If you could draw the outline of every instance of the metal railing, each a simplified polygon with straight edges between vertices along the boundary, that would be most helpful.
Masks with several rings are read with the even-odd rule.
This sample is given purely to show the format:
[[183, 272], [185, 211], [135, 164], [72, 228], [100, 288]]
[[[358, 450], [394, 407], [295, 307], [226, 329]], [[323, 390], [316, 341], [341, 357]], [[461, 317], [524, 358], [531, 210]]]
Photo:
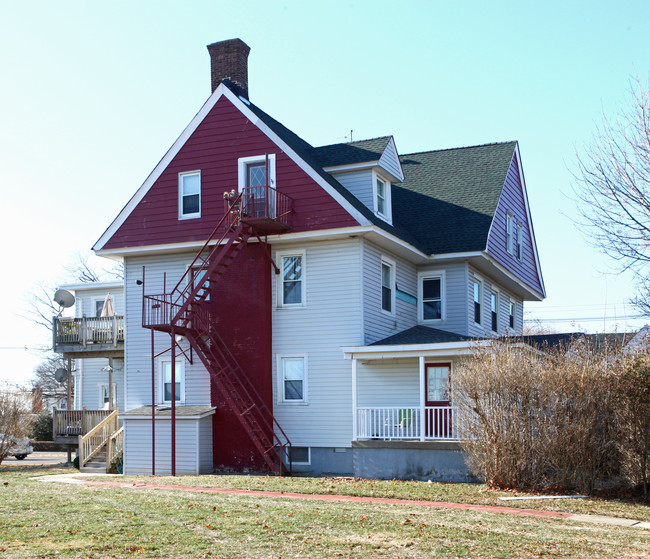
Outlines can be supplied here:
[[393, 407], [370, 407], [357, 409], [357, 439], [402, 440], [458, 440], [456, 420], [457, 412], [455, 407], [449, 406], [424, 407], [424, 423], [422, 419], [422, 411], [420, 407], [411, 407], [395, 406]]
[[120, 343], [124, 343], [125, 320], [122, 314], [108, 317], [58, 318], [53, 319], [53, 331], [54, 351], [57, 351], [57, 345], [81, 345], [85, 347], [92, 344], [111, 345], [115, 347]]
[[[98, 424], [84, 435], [79, 435], [79, 467], [81, 468], [87, 464], [103, 447], [107, 445], [112, 436], [118, 432], [118, 409], [115, 409]], [[107, 451], [107, 465], [108, 463], [108, 453]]]
[[264, 222], [280, 224], [283, 228], [289, 228], [292, 208], [292, 199], [284, 194], [269, 186], [254, 186], [241, 189], [241, 198], [237, 204], [233, 204], [226, 201], [226, 209], [230, 218], [228, 225], [233, 225], [239, 220], [246, 222], [253, 222], [260, 225]]
[[54, 410], [53, 415], [53, 435], [55, 440], [58, 438], [75, 437], [86, 434], [100, 423], [111, 414], [111, 410], [89, 410], [84, 409], [80, 410]]

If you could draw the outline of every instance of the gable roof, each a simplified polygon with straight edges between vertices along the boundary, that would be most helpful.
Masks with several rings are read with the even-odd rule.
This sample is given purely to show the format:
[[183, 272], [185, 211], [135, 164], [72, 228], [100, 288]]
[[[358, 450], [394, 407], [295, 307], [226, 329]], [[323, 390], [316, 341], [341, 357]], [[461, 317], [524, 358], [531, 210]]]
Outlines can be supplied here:
[[476, 340], [475, 338], [425, 326], [418, 325], [383, 339], [370, 344], [371, 346], [425, 344], [442, 343], [463, 341]]
[[374, 161], [378, 161], [381, 157], [386, 149], [392, 137], [390, 136], [382, 137], [346, 143], [333, 144], [314, 148], [314, 159], [323, 167], [346, 165]]

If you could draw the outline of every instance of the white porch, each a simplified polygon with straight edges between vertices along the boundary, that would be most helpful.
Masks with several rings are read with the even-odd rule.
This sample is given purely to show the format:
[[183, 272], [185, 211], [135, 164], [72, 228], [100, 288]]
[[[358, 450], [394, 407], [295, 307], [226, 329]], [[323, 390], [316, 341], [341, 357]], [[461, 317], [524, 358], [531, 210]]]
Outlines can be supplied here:
[[[351, 360], [352, 378], [352, 393], [353, 441], [457, 441], [460, 418], [453, 401], [453, 371], [459, 358], [472, 352], [481, 341], [455, 341], [446, 343], [344, 347], [345, 358]], [[432, 369], [448, 368], [448, 375], [442, 380], [427, 380]], [[437, 403], [430, 400], [442, 400]]]

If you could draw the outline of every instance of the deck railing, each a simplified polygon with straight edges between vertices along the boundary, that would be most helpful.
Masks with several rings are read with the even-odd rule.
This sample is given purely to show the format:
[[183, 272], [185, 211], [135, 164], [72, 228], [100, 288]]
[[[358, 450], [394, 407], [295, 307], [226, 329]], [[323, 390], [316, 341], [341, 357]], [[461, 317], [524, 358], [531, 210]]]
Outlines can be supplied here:
[[[121, 464], [123, 461], [124, 433], [124, 427], [120, 427], [115, 433], [110, 436], [108, 441], [107, 464], [107, 473], [109, 473], [112, 466], [117, 462]], [[120, 469], [117, 473], [121, 473]]]
[[226, 200], [226, 208], [228, 219], [225, 226], [230, 227], [236, 224], [238, 220], [253, 224], [263, 229], [267, 226], [271, 229], [289, 229], [292, 210], [292, 199], [272, 187], [264, 186], [243, 187], [238, 203], [234, 205]]
[[[452, 406], [425, 407], [423, 415], [420, 407], [408, 407], [397, 406], [393, 407], [357, 408], [357, 439], [402, 440], [458, 440], [457, 419], [457, 409]], [[421, 420], [424, 414], [424, 422]]]
[[115, 347], [120, 343], [124, 343], [124, 329], [125, 321], [123, 315], [114, 315], [116, 316], [102, 317], [66, 318], [62, 317], [55, 318], [53, 322], [53, 331], [54, 351], [57, 351], [57, 346], [68, 345], [81, 345], [85, 347], [92, 344], [111, 345]]
[[112, 413], [110, 410], [87, 410], [54, 410], [53, 417], [53, 433], [54, 439], [61, 438], [75, 437], [86, 434]]
[[[117, 434], [119, 428], [118, 423], [118, 410], [115, 409], [92, 429], [85, 434], [79, 436], [79, 467], [81, 468], [87, 464], [90, 460], [106, 446], [114, 435]], [[107, 450], [107, 468], [109, 463], [109, 453]]]

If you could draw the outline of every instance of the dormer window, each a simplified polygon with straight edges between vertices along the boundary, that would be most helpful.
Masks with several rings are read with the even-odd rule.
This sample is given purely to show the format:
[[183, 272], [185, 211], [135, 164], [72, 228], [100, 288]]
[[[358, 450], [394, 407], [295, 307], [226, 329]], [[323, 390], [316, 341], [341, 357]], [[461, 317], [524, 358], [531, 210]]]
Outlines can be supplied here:
[[179, 219], [201, 218], [201, 175], [200, 171], [194, 171], [179, 174]]
[[373, 190], [374, 198], [374, 210], [377, 215], [389, 222], [391, 222], [391, 184], [376, 174], [374, 176], [374, 186]]

